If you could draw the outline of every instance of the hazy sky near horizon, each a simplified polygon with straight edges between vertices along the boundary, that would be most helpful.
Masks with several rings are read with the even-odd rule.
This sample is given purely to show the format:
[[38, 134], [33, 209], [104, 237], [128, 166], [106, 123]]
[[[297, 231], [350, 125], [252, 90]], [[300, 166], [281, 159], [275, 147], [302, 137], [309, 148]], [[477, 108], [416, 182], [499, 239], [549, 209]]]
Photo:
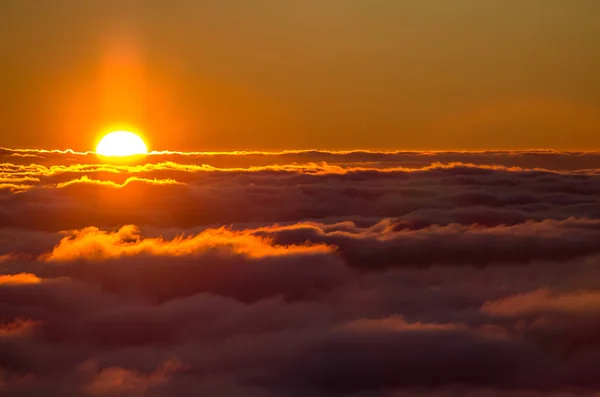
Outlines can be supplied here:
[[320, 0], [284, 1], [272, 0], [135, 0], [3, 0], [0, 4], [0, 52], [0, 119], [2, 123], [0, 147], [92, 149], [100, 134], [112, 128], [127, 127], [143, 133], [152, 149], [195, 150], [267, 150], [315, 148], [330, 149], [473, 149], [500, 148], [600, 149], [600, 0]]

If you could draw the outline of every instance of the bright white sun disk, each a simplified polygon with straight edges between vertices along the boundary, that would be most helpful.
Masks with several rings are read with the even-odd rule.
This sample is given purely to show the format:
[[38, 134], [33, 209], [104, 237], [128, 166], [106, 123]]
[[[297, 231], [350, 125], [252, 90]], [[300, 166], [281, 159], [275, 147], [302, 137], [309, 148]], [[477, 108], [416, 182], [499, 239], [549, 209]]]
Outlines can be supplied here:
[[147, 154], [148, 150], [146, 145], [142, 138], [134, 133], [127, 131], [116, 131], [108, 134], [103, 137], [97, 146], [96, 153], [103, 156], [115, 156], [120, 157], [138, 155]]

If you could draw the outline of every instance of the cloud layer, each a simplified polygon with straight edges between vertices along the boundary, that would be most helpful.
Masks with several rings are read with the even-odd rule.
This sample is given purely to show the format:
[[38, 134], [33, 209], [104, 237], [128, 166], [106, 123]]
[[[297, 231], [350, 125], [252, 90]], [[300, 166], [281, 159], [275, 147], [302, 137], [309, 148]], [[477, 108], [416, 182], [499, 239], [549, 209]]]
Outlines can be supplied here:
[[103, 164], [91, 153], [4, 150], [0, 173], [0, 394], [10, 396], [359, 396], [590, 396], [600, 390], [597, 368], [600, 363], [600, 157], [597, 153], [515, 152], [445, 153], [306, 152], [214, 154], [198, 153], [155, 153], [139, 164]]

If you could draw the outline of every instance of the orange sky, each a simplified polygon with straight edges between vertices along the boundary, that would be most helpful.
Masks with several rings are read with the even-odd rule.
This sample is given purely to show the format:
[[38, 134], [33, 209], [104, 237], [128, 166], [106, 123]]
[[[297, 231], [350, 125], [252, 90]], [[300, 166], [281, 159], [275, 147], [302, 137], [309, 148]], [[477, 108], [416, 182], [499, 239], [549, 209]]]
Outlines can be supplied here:
[[596, 0], [406, 0], [305, 0], [301, 1], [93, 0], [3, 0], [0, 4], [0, 49], [3, 61], [0, 67], [0, 119], [3, 123], [0, 147], [93, 149], [100, 133], [112, 128], [130, 128], [144, 133], [152, 149], [195, 150], [268, 150], [302, 148], [345, 149], [463, 149], [514, 148], [600, 149], [600, 2]]

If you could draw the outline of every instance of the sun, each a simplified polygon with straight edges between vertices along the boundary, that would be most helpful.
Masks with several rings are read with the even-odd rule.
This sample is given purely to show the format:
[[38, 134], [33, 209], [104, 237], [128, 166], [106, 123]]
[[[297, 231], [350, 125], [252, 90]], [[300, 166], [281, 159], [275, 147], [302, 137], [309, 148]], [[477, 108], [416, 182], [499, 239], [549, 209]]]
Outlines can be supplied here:
[[101, 139], [96, 148], [96, 153], [103, 156], [118, 157], [141, 155], [147, 154], [148, 152], [147, 146], [143, 139], [135, 133], [127, 131], [114, 131], [106, 135]]

